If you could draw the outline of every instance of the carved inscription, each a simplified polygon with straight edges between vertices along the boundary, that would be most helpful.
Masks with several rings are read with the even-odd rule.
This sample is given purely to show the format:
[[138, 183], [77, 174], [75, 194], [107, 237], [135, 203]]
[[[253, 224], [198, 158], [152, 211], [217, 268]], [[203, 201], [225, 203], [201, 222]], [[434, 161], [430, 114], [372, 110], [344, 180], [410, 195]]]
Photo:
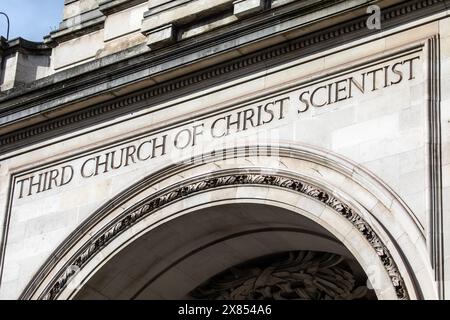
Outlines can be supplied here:
[[277, 96], [258, 101], [196, 122], [120, 145], [82, 158], [81, 162], [70, 163], [39, 171], [33, 174], [24, 175], [16, 179], [15, 198], [19, 199], [67, 185], [78, 179], [88, 179], [130, 166], [151, 161], [170, 154], [176, 160], [181, 151], [192, 149], [199, 145], [208, 145], [217, 140], [226, 138], [242, 132], [270, 125], [283, 120], [294, 121], [301, 121], [303, 115], [315, 108], [320, 108], [335, 104], [355, 97], [410, 81], [416, 78], [416, 72], [420, 68], [416, 65], [420, 59], [420, 55], [410, 56], [400, 58], [374, 66], [361, 68], [347, 75], [340, 75], [331, 80], [314, 83]]

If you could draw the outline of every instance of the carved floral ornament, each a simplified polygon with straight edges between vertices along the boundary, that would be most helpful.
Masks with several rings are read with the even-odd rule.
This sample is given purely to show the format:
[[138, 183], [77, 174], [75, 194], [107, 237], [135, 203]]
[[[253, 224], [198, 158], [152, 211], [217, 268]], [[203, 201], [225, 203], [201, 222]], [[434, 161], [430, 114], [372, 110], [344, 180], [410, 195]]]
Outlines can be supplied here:
[[96, 235], [80, 249], [76, 255], [71, 258], [57, 278], [53, 280], [40, 297], [47, 300], [56, 299], [75, 274], [75, 267], [82, 268], [86, 265], [88, 261], [98, 253], [109, 243], [120, 234], [145, 217], [152, 214], [162, 207], [185, 197], [204, 191], [216, 188], [237, 185], [266, 185], [286, 189], [300, 193], [325, 204], [350, 222], [370, 244], [381, 261], [389, 277], [399, 299], [410, 299], [404, 281], [392, 256], [389, 251], [372, 228], [356, 211], [335, 197], [315, 186], [295, 178], [281, 176], [273, 174], [250, 174], [229, 174], [213, 177], [209, 176], [199, 181], [189, 183], [182, 186], [177, 186], [157, 195], [152, 195], [138, 205], [127, 210]]
[[292, 252], [274, 254], [254, 259], [228, 269], [213, 277], [190, 293], [190, 296], [196, 299], [219, 300], [340, 300], [371, 299], [373, 294], [365, 284], [355, 278], [354, 274], [347, 264], [343, 256], [331, 253], [312, 251], [290, 251]]

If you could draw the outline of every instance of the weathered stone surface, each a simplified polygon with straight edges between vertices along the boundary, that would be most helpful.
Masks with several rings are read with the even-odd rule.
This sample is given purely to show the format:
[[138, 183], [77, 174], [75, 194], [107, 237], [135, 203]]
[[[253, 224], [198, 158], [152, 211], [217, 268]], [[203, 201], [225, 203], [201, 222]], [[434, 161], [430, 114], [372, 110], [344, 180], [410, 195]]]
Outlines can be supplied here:
[[[445, 1], [382, 1], [382, 30], [371, 30], [366, 27], [366, 2], [273, 1], [273, 6], [262, 7], [260, 1], [234, 1], [216, 1], [136, 1], [127, 4], [123, 1], [85, 2], [78, 0], [66, 3], [67, 20], [97, 8], [106, 21], [97, 31], [72, 24], [82, 32], [72, 39], [55, 38], [51, 49], [46, 45], [13, 48], [2, 41], [2, 88], [12, 88], [0, 96], [0, 224], [2, 228], [0, 297], [33, 299], [100, 298], [181, 298], [219, 272], [259, 256], [285, 251], [323, 251], [346, 258], [359, 267], [346, 270], [348, 280], [366, 273], [379, 299], [425, 299], [448, 298], [450, 287], [443, 280], [449, 273], [450, 99], [448, 90], [450, 70], [450, 18]], [[218, 249], [223, 258], [213, 258]], [[76, 287], [80, 278], [86, 286]], [[295, 289], [288, 282], [289, 295]]]
[[174, 34], [175, 32], [173, 24], [169, 24], [160, 27], [156, 29], [153, 29], [146, 34], [147, 40], [147, 45], [151, 47], [152, 48], [157, 48], [169, 44], [174, 41]]

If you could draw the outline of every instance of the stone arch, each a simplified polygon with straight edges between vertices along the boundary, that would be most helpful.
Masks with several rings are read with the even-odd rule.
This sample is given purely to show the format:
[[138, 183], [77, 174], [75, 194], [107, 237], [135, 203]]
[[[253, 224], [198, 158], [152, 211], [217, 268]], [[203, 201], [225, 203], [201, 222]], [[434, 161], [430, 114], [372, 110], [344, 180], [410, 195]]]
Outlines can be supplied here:
[[22, 294], [23, 299], [52, 299], [73, 297], [78, 289], [69, 287], [79, 267], [86, 274], [83, 283], [113, 256], [145, 232], [150, 232], [156, 226], [180, 215], [189, 214], [201, 207], [239, 201], [243, 199], [248, 203], [265, 203], [295, 212], [316, 222], [337, 237], [354, 255], [367, 274], [371, 266], [383, 271], [379, 279], [383, 284], [377, 292], [379, 298], [386, 299], [435, 298], [435, 293], [423, 235], [412, 213], [397, 195], [371, 173], [343, 158], [308, 146], [262, 147], [232, 148], [226, 152], [204, 154], [164, 168], [138, 182], [108, 202], [79, 227], [56, 251], [38, 273]]
[[[326, 268], [312, 271], [308, 280], [302, 285], [292, 279], [291, 274], [287, 277], [282, 275], [284, 285], [274, 286], [273, 278], [260, 278], [257, 285], [259, 293], [255, 297], [261, 297], [259, 289], [264, 287], [265, 297], [269, 298], [274, 293], [274, 297], [280, 298], [279, 293], [283, 292], [286, 298], [292, 297], [300, 286], [311, 289], [311, 298], [324, 295], [345, 298], [353, 297], [354, 291], [358, 288], [364, 291], [362, 298], [374, 299], [374, 292], [368, 288], [367, 276], [351, 253], [342, 245], [340, 241], [315, 222], [295, 212], [261, 200], [240, 198], [215, 202], [213, 206], [200, 206], [186, 212], [178, 212], [175, 218], [156, 226], [149, 232], [144, 233], [133, 241], [95, 272], [73, 297], [79, 299], [184, 299], [201, 298], [194, 294], [196, 288], [204, 284], [208, 287], [211, 280], [224, 271], [231, 271], [236, 276], [249, 277], [241, 272], [235, 272], [237, 266], [245, 265], [249, 262], [261, 259], [266, 266], [261, 265], [262, 270], [266, 270], [270, 262], [282, 263], [289, 257], [301, 253], [319, 257], [334, 255], [333, 262], [321, 264], [317, 259], [307, 259], [309, 262]], [[323, 272], [337, 274], [333, 269], [336, 264], [335, 258], [342, 261], [341, 266], [350, 273], [345, 283], [337, 281], [336, 287], [331, 286], [332, 292], [315, 286], [310, 281]], [[222, 189], [214, 193], [218, 196], [226, 190]], [[276, 262], [266, 257], [277, 256]], [[249, 272], [254, 275], [255, 268]], [[280, 280], [280, 275], [274, 276]]]

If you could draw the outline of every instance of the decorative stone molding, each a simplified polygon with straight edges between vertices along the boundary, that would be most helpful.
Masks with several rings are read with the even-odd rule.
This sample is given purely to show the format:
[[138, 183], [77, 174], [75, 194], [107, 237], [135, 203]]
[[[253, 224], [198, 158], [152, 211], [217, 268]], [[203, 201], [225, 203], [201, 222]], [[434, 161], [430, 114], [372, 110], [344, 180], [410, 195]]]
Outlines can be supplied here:
[[149, 216], [164, 206], [199, 192], [225, 187], [243, 185], [260, 185], [281, 188], [300, 193], [324, 204], [329, 207], [352, 224], [372, 247], [374, 251], [381, 261], [389, 277], [399, 299], [410, 299], [403, 279], [391, 254], [371, 226], [352, 208], [326, 191], [299, 179], [272, 174], [249, 174], [232, 174], [204, 177], [184, 185], [172, 187], [157, 193], [144, 200], [139, 204], [126, 210], [95, 235], [77, 251], [77, 253], [68, 260], [64, 267], [50, 283], [40, 297], [42, 299], [51, 300], [56, 299], [74, 275], [74, 267], [82, 268], [96, 255], [116, 237], [145, 217]]
[[51, 32], [44, 38], [44, 42], [49, 45], [54, 45], [65, 42], [70, 40], [96, 31], [104, 28], [104, 23], [107, 17], [99, 10], [97, 1], [90, 0], [90, 4], [76, 3], [75, 2], [65, 4], [65, 11], [67, 10], [67, 6], [78, 6], [80, 9], [75, 11], [75, 15], [66, 16], [66, 12], [64, 13], [65, 17], [58, 27], [58, 29]]
[[51, 48], [45, 44], [37, 42], [29, 41], [19, 37], [8, 41], [3, 37], [0, 36], [0, 54], [9, 54], [18, 52], [26, 54], [39, 55], [50, 55]]
[[243, 17], [257, 12], [263, 9], [264, 7], [264, 1], [262, 0], [237, 0], [233, 2], [233, 14], [237, 16], [238, 17]]
[[227, 7], [231, 0], [215, 0], [199, 2], [198, 0], [184, 0], [171, 3], [155, 4], [151, 4], [149, 10], [144, 13], [144, 17], [141, 28], [141, 32], [147, 37], [147, 44], [150, 48], [155, 49], [166, 45], [175, 41], [176, 26], [183, 25], [200, 19], [222, 11]]
[[428, 88], [429, 100], [428, 111], [429, 121], [428, 121], [430, 165], [430, 217], [429, 219], [431, 262], [435, 272], [435, 277], [439, 290], [440, 297], [444, 299], [445, 285], [444, 277], [443, 220], [442, 185], [442, 180], [441, 119], [441, 88], [440, 59], [440, 40], [438, 35], [428, 39], [428, 79], [429, 77]]
[[213, 277], [192, 291], [189, 295], [195, 299], [222, 300], [334, 300], [371, 299], [368, 295], [369, 291], [365, 283], [358, 285], [354, 275], [346, 263], [345, 258], [337, 254], [311, 251], [297, 251], [280, 254], [280, 253], [258, 258], [230, 268]]
[[103, 14], [107, 15], [121, 11], [148, 1], [149, 0], [100, 0], [99, 3], [99, 9]]

